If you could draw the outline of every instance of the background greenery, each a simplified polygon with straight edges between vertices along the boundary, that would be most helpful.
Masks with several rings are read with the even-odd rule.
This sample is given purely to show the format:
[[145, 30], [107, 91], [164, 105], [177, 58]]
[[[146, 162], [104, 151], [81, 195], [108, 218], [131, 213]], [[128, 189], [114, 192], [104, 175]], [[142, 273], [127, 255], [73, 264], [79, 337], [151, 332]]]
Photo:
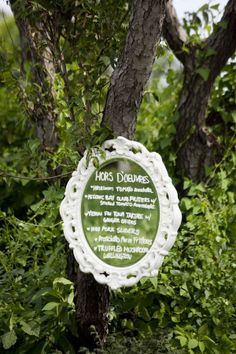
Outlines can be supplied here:
[[[105, 129], [97, 131], [104, 102], [107, 82], [126, 28], [112, 41], [96, 41], [103, 51], [99, 62], [92, 62], [100, 51], [96, 46], [88, 60], [86, 49], [90, 44], [84, 40], [80, 44], [83, 48], [82, 59], [87, 62], [86, 70], [82, 74], [74, 63], [68, 63], [76, 117], [76, 126], [71, 126], [65, 102], [63, 82], [59, 74], [55, 83], [57, 98], [56, 110], [61, 113], [57, 126], [60, 137], [60, 144], [56, 152], [39, 152], [39, 143], [35, 136], [34, 124], [27, 117], [21, 95], [31, 91], [30, 80], [22, 81], [19, 74], [20, 62], [18, 34], [13, 19], [5, 19], [0, 22], [0, 205], [0, 339], [0, 350], [9, 353], [74, 353], [74, 344], [76, 337], [73, 296], [73, 285], [66, 277], [66, 256], [67, 246], [62, 233], [62, 225], [58, 211], [68, 176], [64, 176], [75, 169], [80, 157], [77, 147], [82, 140], [88, 147], [104, 140], [108, 133]], [[158, 278], [144, 279], [134, 287], [112, 292], [112, 302], [110, 312], [110, 333], [107, 346], [101, 353], [199, 353], [230, 354], [236, 352], [235, 275], [236, 266], [235, 251], [236, 217], [235, 190], [236, 144], [235, 130], [236, 116], [235, 85], [236, 63], [232, 58], [216, 81], [209, 106], [209, 114], [219, 117], [212, 129], [219, 137], [223, 152], [221, 162], [208, 171], [205, 183], [195, 184], [188, 180], [184, 180], [180, 206], [183, 213], [183, 221], [176, 243], [161, 269]], [[174, 114], [182, 81], [181, 71], [173, 63], [173, 55], [169, 53], [163, 43], [160, 57], [154, 66], [153, 76], [145, 93], [137, 125], [136, 138], [148, 148], [161, 154], [171, 176], [175, 176], [174, 172], [176, 152], [172, 148], [172, 142], [175, 136], [175, 123], [179, 116]], [[184, 26], [193, 30], [192, 41], [197, 41], [199, 29], [206, 23], [191, 16]], [[63, 177], [48, 179], [48, 164], [53, 168], [61, 166]], [[88, 116], [85, 104], [90, 101], [93, 114]], [[173, 178], [174, 183], [178, 186], [180, 180]], [[85, 347], [81, 352], [88, 352]]]

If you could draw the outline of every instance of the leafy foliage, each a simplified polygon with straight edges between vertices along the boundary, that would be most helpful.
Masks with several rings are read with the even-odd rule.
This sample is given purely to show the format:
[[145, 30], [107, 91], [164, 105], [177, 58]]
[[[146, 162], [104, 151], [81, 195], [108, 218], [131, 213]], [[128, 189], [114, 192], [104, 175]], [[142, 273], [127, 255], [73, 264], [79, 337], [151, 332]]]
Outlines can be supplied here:
[[[34, 122], [29, 120], [25, 111], [27, 105], [22, 106], [22, 92], [31, 92], [30, 73], [19, 90], [19, 60], [17, 32], [12, 20], [1, 23], [0, 72], [0, 187], [1, 198], [0, 227], [1, 231], [0, 252], [0, 349], [10, 353], [75, 353], [76, 334], [73, 285], [66, 277], [66, 248], [62, 234], [58, 208], [64, 192], [65, 176], [50, 179], [50, 171], [60, 167], [62, 174], [72, 172], [80, 157], [80, 143], [84, 146], [99, 145], [110, 133], [108, 128], [98, 129], [106, 92], [106, 85], [122, 42], [126, 21], [121, 31], [116, 30], [127, 10], [124, 2], [109, 1], [105, 12], [103, 2], [77, 2], [75, 14], [81, 22], [76, 22], [75, 39], [72, 35], [74, 26], [71, 15], [74, 3], [70, 2], [35, 1], [35, 12], [31, 14], [35, 19], [53, 6], [58, 6], [58, 13], [66, 15], [57, 20], [63, 34], [60, 44], [64, 49], [70, 92], [66, 92], [65, 81], [60, 70], [55, 74], [54, 89], [55, 110], [58, 115], [57, 127], [60, 141], [56, 151], [40, 151], [39, 142], [35, 135]], [[235, 106], [235, 60], [232, 58], [216, 81], [210, 102], [207, 122], [217, 136], [223, 150], [221, 162], [207, 171], [207, 181], [197, 185], [189, 180], [184, 181], [181, 193], [181, 209], [183, 213], [183, 222], [176, 244], [165, 261], [158, 278], [143, 279], [137, 286], [113, 292], [110, 314], [110, 336], [106, 347], [100, 352], [107, 353], [195, 353], [230, 354], [236, 352], [235, 275], [236, 260], [235, 252], [236, 212], [235, 201], [236, 165]], [[144, 97], [137, 124], [136, 138], [150, 149], [160, 153], [172, 177], [174, 173], [176, 152], [171, 148], [175, 134], [175, 123], [178, 118], [176, 111], [178, 96], [182, 83], [181, 71], [173, 65], [173, 57], [163, 45], [163, 55], [155, 65], [153, 75]], [[185, 23], [194, 34], [195, 41], [198, 27], [190, 21]], [[110, 22], [114, 6], [118, 14], [117, 21]], [[76, 116], [75, 122], [70, 120], [71, 106]], [[14, 45], [9, 39], [8, 30], [10, 30]], [[87, 14], [83, 24], [81, 13]], [[83, 69], [74, 59], [83, 62]], [[69, 22], [71, 27], [65, 32]], [[81, 347], [81, 352], [89, 352]]]
[[[45, 57], [49, 55], [49, 60], [38, 58], [35, 64], [37, 70], [38, 65], [52, 87], [48, 90], [32, 82], [33, 73], [28, 70], [22, 86], [22, 95], [27, 111], [32, 116], [35, 112], [35, 96], [40, 93], [42, 104], [50, 106], [46, 96], [50, 90], [50, 103], [57, 118], [56, 126], [60, 141], [57, 153], [53, 158], [53, 165], [63, 164], [65, 154], [74, 156], [74, 151], [81, 151], [86, 147], [94, 145], [93, 135], [99, 129], [108, 85], [111, 72], [114, 67], [123, 42], [127, 27], [128, 7], [127, 2], [123, 0], [95, 1], [49, 1], [35, 0], [30, 2], [30, 8], [26, 1], [14, 1], [13, 8], [21, 17], [26, 16], [32, 27], [33, 34], [39, 37], [36, 50]], [[51, 61], [54, 65], [56, 70], [51, 70]]]

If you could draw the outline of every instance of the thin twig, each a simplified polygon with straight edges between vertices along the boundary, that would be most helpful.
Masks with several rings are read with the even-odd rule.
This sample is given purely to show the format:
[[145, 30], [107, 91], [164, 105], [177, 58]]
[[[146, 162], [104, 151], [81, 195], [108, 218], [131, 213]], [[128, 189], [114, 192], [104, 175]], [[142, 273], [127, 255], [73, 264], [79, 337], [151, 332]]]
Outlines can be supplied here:
[[32, 180], [38, 181], [49, 180], [61, 178], [65, 177], [71, 174], [73, 171], [64, 174], [56, 175], [58, 176], [41, 177], [30, 177], [19, 175], [17, 176], [0, 169], [0, 177], [8, 177], [16, 179]]

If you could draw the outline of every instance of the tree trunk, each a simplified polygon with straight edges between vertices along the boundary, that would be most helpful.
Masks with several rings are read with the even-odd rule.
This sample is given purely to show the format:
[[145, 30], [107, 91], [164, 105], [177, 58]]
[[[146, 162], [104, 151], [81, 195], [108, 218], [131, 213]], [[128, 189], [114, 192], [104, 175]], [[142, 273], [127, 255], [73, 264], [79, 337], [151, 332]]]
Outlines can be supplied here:
[[[219, 152], [220, 148], [214, 135], [209, 132], [206, 125], [206, 120], [208, 103], [212, 87], [216, 78], [220, 73], [227, 61], [233, 54], [236, 48], [236, 2], [233, 0], [229, 0], [225, 8], [223, 16], [210, 36], [199, 45], [192, 45], [188, 40], [186, 33], [179, 22], [171, 0], [169, 0], [166, 8], [167, 12], [164, 24], [164, 35], [170, 47], [176, 56], [182, 63], [184, 67], [184, 82], [177, 109], [179, 117], [175, 142], [177, 153], [177, 170], [195, 181], [201, 181], [205, 175], [205, 166], [209, 166], [215, 163], [219, 157]], [[205, 75], [204, 79], [200, 74], [200, 70], [204, 70]], [[182, 49], [185, 44], [187, 52]]]
[[153, 64], [156, 54], [156, 49], [161, 37], [163, 21], [164, 21], [165, 9], [166, 0], [134, 0], [133, 3], [130, 24], [122, 54], [114, 71], [111, 80], [110, 86], [107, 97], [103, 118], [103, 124], [110, 126], [115, 136], [122, 136], [133, 139], [136, 124], [136, 120], [142, 97], [143, 91], [151, 73]]
[[85, 274], [79, 271], [76, 276], [75, 287], [76, 291], [75, 298], [75, 303], [77, 310], [76, 317], [79, 327], [79, 337], [80, 345], [88, 347], [89, 349], [93, 349], [96, 347], [102, 347], [105, 343], [108, 332], [108, 317], [110, 294], [108, 286], [97, 283], [92, 274]]
[[[49, 49], [45, 51], [48, 61], [45, 60], [45, 56], [40, 49], [40, 43], [42, 40], [42, 34], [35, 28], [31, 26], [27, 19], [23, 19], [17, 18], [17, 24], [21, 34], [22, 50], [23, 54], [27, 53], [27, 57], [22, 58], [22, 69], [28, 58], [31, 64], [32, 84], [37, 90], [38, 94], [34, 90], [30, 102], [27, 95], [26, 107], [31, 118], [35, 121], [36, 125], [37, 136], [41, 144], [41, 150], [51, 150], [56, 147], [57, 143], [56, 122], [57, 116], [54, 112], [54, 98], [52, 94], [51, 80], [53, 76], [51, 69], [51, 63], [55, 61], [53, 57], [48, 58]], [[80, 271], [71, 251], [66, 244], [68, 253], [67, 268], [69, 278], [74, 282], [76, 315], [77, 327], [79, 340], [77, 344], [77, 349], [84, 345], [90, 349], [103, 345], [108, 332], [108, 320], [109, 300], [110, 296], [108, 287], [105, 285], [101, 285], [96, 282], [91, 274], [85, 274]]]
[[[129, 138], [133, 138], [137, 115], [141, 101], [144, 88], [151, 73], [153, 61], [154, 61], [156, 48], [160, 38], [164, 16], [165, 0], [135, 0], [133, 4], [129, 29], [126, 38], [124, 49], [112, 76], [111, 83], [108, 91], [102, 124], [111, 126], [114, 136], [122, 135]], [[92, 275], [79, 272], [76, 276], [76, 294], [77, 316], [79, 327], [80, 338], [83, 344], [91, 348], [97, 344], [96, 339], [90, 331], [90, 327], [94, 326], [99, 337], [100, 346], [104, 343], [108, 330], [109, 290], [107, 286], [96, 283]]]
[[25, 67], [28, 61], [30, 62], [30, 69], [31, 73], [30, 77], [31, 93], [26, 93], [23, 87], [21, 93], [23, 102], [26, 110], [32, 121], [36, 122], [36, 133], [41, 145], [42, 150], [53, 150], [57, 145], [58, 141], [56, 129], [56, 120], [57, 116], [54, 111], [54, 100], [52, 92], [53, 79], [55, 75], [55, 67], [52, 65], [53, 61], [53, 55], [50, 49], [45, 47], [45, 40], [42, 35], [41, 31], [31, 24], [29, 20], [20, 16], [16, 9], [14, 13], [17, 26], [19, 30], [21, 43], [21, 55], [22, 59], [21, 64], [21, 72], [23, 81], [26, 81], [26, 71]]
[[185, 70], [185, 79], [178, 108], [179, 118], [177, 125], [176, 137], [175, 141], [177, 152], [177, 167], [178, 171], [185, 171], [188, 177], [195, 181], [199, 181], [203, 180], [205, 173], [204, 166], [209, 166], [215, 163], [219, 155], [219, 147], [216, 139], [214, 135], [210, 133], [205, 125], [205, 120], [208, 104], [208, 102], [213, 82], [205, 82], [198, 74], [194, 74], [194, 70]]
[[110, 299], [110, 294], [108, 286], [97, 283], [92, 274], [87, 274], [80, 271], [79, 266], [75, 260], [73, 253], [70, 249], [68, 252], [67, 265], [67, 271], [69, 279], [74, 282], [75, 295], [74, 300], [76, 311], [77, 332], [78, 332], [79, 339], [76, 345], [76, 349], [78, 350], [82, 347], [86, 347], [91, 350], [97, 347], [102, 347], [105, 343], [108, 332], [108, 315]]

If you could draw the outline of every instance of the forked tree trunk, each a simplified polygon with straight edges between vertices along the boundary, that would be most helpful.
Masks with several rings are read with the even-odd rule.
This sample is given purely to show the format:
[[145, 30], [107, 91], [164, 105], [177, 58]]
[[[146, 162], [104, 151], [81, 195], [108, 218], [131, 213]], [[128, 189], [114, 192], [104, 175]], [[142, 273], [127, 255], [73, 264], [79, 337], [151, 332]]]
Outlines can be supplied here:
[[[172, 0], [167, 3], [167, 11], [164, 26], [164, 35], [170, 47], [176, 56], [182, 63], [184, 67], [184, 82], [177, 109], [179, 117], [175, 142], [177, 153], [177, 170], [195, 181], [200, 181], [204, 178], [205, 172], [205, 167], [213, 164], [219, 157], [219, 147], [216, 137], [210, 133], [206, 126], [207, 108], [210, 95], [215, 79], [220, 73], [227, 61], [233, 54], [236, 48], [236, 4], [235, 0], [229, 0], [225, 8], [224, 14], [212, 33], [208, 38], [198, 45], [191, 45], [191, 41], [188, 41], [187, 35], [177, 18], [176, 12], [173, 6]], [[203, 78], [200, 73], [202, 69], [204, 73]], [[182, 49], [184, 45], [188, 51]]]

